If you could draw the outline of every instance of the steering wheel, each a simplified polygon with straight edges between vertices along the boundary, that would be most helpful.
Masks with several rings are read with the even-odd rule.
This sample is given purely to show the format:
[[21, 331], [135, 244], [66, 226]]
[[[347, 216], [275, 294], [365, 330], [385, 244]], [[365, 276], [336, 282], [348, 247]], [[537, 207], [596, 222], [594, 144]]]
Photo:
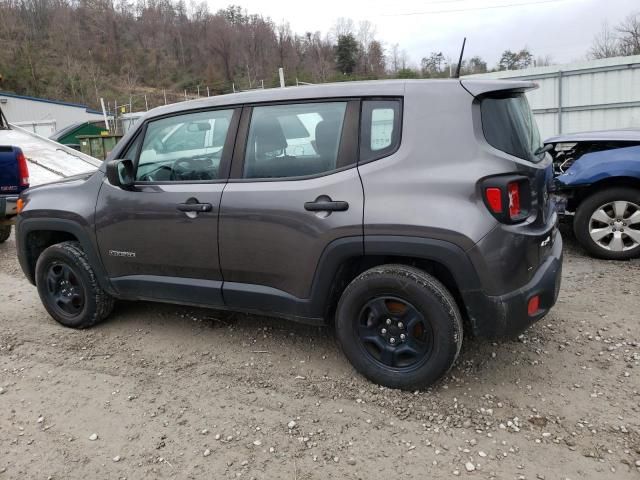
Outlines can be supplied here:
[[173, 167], [171, 173], [171, 180], [210, 180], [214, 178], [213, 165], [209, 157], [193, 157], [191, 158], [185, 158], [176, 160], [173, 164]]
[[[140, 179], [142, 181], [161, 181], [169, 179], [173, 176], [173, 170], [171, 166], [165, 165], [161, 165], [155, 169], [143, 175]], [[165, 172], [163, 176], [166, 176], [166, 178], [158, 178], [161, 172]]]

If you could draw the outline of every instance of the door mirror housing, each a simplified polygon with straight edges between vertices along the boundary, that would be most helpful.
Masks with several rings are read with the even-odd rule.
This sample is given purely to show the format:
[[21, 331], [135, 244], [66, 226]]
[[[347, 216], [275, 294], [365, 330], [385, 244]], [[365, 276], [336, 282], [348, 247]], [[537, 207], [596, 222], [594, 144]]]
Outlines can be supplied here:
[[135, 180], [135, 176], [133, 163], [131, 160], [125, 159], [121, 160], [117, 159], [107, 162], [106, 173], [108, 181], [114, 186], [124, 189], [128, 189], [134, 186]]

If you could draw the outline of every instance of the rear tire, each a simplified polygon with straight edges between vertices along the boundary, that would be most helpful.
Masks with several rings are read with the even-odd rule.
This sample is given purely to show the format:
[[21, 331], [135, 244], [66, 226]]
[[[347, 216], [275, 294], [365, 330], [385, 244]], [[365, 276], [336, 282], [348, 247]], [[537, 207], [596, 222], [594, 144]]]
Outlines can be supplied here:
[[580, 244], [594, 257], [611, 260], [625, 260], [640, 256], [640, 190], [626, 187], [613, 187], [596, 193], [588, 197], [579, 205], [574, 220], [574, 232]]
[[342, 295], [336, 311], [336, 329], [337, 337], [343, 351], [358, 372], [374, 382], [386, 387], [413, 390], [430, 386], [446, 373], [453, 365], [460, 351], [463, 338], [462, 318], [452, 294], [436, 279], [422, 270], [404, 265], [382, 265], [365, 271], [349, 284]]
[[0, 226], [0, 243], [4, 243], [10, 237], [11, 233], [11, 225], [6, 225], [8, 226]]
[[48, 313], [61, 324], [67, 327], [81, 329], [90, 327], [103, 320], [111, 313], [115, 300], [99, 286], [96, 276], [85, 253], [77, 242], [69, 241], [53, 245], [44, 250], [37, 261], [35, 275], [37, 288], [42, 302]]

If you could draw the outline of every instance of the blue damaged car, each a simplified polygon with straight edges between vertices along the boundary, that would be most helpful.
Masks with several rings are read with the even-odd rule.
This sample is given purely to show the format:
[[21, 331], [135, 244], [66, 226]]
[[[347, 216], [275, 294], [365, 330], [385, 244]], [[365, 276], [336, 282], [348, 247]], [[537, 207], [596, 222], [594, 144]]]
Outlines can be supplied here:
[[573, 229], [580, 244], [595, 257], [616, 260], [623, 260], [640, 256], [640, 130], [613, 130], [562, 135], [548, 139], [544, 143], [554, 160], [554, 192], [559, 212], [574, 216]]

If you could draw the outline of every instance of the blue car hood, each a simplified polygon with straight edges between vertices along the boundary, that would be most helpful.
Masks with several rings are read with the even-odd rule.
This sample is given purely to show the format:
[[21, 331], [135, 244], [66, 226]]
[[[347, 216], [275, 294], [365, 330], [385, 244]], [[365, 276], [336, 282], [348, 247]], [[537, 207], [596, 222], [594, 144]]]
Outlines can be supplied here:
[[568, 186], [576, 186], [592, 184], [605, 178], [616, 177], [630, 177], [640, 179], [640, 146], [634, 146], [589, 153], [584, 155], [574, 162], [572, 166], [563, 174], [557, 177], [556, 182], [561, 185]]

